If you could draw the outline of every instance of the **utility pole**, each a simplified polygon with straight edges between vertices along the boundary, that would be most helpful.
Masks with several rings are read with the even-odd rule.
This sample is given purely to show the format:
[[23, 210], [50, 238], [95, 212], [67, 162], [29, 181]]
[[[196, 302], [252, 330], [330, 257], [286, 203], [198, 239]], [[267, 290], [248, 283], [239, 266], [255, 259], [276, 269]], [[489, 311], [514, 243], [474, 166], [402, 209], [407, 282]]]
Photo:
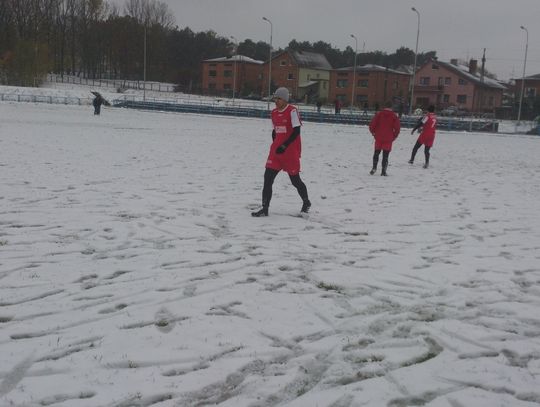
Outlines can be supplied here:
[[270, 40], [269, 61], [269, 68], [268, 89], [268, 98], [267, 109], [270, 110], [271, 89], [271, 79], [272, 79], [271, 75], [272, 55], [272, 45], [273, 25], [272, 23], [268, 18], [264, 17], [262, 19], [270, 24]]
[[520, 28], [526, 32], [526, 37], [525, 54], [523, 66], [523, 70], [521, 88], [521, 93], [520, 97], [518, 115], [517, 119], [517, 123], [519, 124], [521, 117], [522, 106], [524, 95], [525, 76], [526, 68], [527, 57], [528, 45], [528, 31], [526, 27], [522, 26]]
[[409, 115], [413, 114], [412, 113], [413, 106], [414, 102], [414, 90], [416, 74], [417, 61], [418, 47], [420, 28], [420, 14], [418, 10], [414, 7], [411, 8], [412, 12], [413, 10], [417, 15], [417, 29], [416, 44], [415, 51], [414, 64], [412, 78], [412, 82], [410, 98]]

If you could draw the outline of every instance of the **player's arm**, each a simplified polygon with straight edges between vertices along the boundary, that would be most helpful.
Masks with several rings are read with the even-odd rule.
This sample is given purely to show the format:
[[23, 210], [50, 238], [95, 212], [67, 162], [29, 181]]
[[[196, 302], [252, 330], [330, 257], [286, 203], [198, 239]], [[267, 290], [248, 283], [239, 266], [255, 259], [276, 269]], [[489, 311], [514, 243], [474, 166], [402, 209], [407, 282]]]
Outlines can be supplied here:
[[419, 118], [414, 128], [412, 129], [411, 134], [415, 133], [414, 132], [422, 127], [424, 123], [422, 118]]
[[288, 147], [292, 143], [293, 143], [300, 134], [301, 123], [297, 111], [293, 110], [291, 113], [291, 122], [293, 129], [291, 133], [287, 139], [276, 149], [276, 153], [280, 154], [284, 152]]

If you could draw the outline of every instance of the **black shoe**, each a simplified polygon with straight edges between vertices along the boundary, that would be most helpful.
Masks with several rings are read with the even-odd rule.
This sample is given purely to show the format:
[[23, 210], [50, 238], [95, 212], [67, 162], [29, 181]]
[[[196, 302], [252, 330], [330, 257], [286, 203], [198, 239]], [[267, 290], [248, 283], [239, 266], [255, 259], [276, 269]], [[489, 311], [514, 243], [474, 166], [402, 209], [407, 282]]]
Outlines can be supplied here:
[[411, 159], [407, 162], [410, 164], [413, 164], [414, 160], [413, 162], [413, 159]]
[[374, 175], [375, 171], [376, 173], [376, 168], [374, 168], [370, 171], [370, 175]]
[[425, 169], [427, 169], [429, 166], [428, 162], [427, 164], [426, 162], [423, 167]]
[[386, 171], [382, 171], [384, 172], [381, 172], [381, 176], [387, 176], [387, 175]]
[[311, 205], [311, 202], [309, 200], [305, 200], [303, 203], [301, 210], [301, 212], [306, 213], [308, 213], [310, 209]]
[[252, 217], [257, 217], [268, 216], [268, 207], [264, 207], [258, 211], [250, 213]]

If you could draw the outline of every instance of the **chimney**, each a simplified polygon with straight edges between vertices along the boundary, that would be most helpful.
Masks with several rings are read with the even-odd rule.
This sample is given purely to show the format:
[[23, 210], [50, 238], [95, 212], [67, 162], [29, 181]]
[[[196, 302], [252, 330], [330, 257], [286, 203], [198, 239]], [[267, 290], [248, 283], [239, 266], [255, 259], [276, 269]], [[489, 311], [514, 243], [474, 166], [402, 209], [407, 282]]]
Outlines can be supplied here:
[[471, 59], [469, 62], [469, 73], [473, 75], [476, 75], [477, 70], [478, 66], [478, 61], [475, 59]]
[[455, 65], [457, 66], [458, 64], [458, 60], [456, 59], [451, 59], [450, 62], [450, 64]]

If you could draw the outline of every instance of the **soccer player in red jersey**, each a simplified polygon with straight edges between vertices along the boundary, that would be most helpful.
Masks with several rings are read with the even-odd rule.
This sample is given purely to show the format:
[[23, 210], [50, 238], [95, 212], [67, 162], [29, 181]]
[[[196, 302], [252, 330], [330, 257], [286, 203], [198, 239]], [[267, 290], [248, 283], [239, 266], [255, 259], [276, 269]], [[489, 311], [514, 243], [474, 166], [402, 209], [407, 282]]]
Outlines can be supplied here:
[[418, 129], [422, 126], [422, 130], [413, 148], [409, 162], [411, 164], [413, 164], [415, 156], [419, 148], [424, 145], [425, 164], [424, 164], [423, 168], [428, 168], [429, 164], [430, 154], [430, 150], [434, 143], [436, 128], [437, 120], [436, 116], [434, 112], [435, 108], [432, 104], [428, 108], [428, 112], [411, 131], [411, 135]]
[[295, 186], [303, 202], [301, 212], [307, 213], [311, 207], [311, 203], [308, 198], [307, 188], [300, 176], [301, 139], [300, 134], [301, 123], [298, 111], [295, 106], [289, 104], [289, 92], [287, 88], [281, 87], [275, 91], [273, 96], [276, 107], [271, 113], [271, 117], [273, 126], [272, 137], [273, 141], [271, 145], [266, 165], [262, 195], [262, 208], [256, 212], [252, 212], [252, 216], [257, 217], [268, 216], [268, 210], [272, 195], [272, 187], [276, 176], [282, 170], [288, 173], [292, 184]]

